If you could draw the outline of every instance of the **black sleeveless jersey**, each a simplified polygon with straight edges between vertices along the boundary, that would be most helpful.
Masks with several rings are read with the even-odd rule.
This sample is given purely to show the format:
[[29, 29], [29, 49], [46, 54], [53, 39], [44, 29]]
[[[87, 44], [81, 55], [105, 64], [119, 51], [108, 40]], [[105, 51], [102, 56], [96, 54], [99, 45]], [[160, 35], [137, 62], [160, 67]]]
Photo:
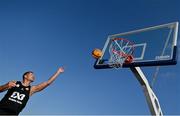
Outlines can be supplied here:
[[16, 82], [16, 87], [14, 87], [8, 90], [6, 94], [2, 100], [0, 102], [0, 109], [6, 111], [6, 112], [10, 112], [11, 114], [18, 115], [26, 105], [27, 102], [29, 98], [30, 88], [32, 87], [28, 86], [26, 87], [22, 85], [23, 84], [19, 81]]

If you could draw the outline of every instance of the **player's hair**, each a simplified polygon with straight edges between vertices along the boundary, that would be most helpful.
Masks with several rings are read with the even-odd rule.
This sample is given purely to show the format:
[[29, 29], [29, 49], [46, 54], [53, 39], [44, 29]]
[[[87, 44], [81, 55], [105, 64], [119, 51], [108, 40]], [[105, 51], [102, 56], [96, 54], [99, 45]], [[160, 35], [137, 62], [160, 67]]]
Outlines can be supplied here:
[[24, 76], [30, 73], [34, 73], [32, 71], [28, 71], [24, 73], [23, 75], [23, 79], [26, 77]]

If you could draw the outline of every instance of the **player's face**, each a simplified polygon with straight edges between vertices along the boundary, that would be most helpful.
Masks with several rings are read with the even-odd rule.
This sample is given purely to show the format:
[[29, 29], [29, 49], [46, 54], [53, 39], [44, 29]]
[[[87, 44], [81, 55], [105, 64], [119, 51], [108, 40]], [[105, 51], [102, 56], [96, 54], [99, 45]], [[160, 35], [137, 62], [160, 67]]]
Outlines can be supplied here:
[[33, 73], [29, 73], [26, 75], [26, 79], [27, 79], [32, 82], [35, 80], [35, 77]]

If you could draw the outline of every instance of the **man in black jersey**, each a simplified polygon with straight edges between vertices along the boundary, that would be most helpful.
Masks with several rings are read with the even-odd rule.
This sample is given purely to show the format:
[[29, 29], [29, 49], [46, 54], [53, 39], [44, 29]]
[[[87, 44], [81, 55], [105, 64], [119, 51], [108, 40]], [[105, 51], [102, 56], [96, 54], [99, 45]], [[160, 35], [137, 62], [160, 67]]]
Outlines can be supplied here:
[[59, 74], [64, 72], [64, 71], [63, 67], [61, 67], [56, 71], [57, 72], [53, 75], [46, 81], [34, 86], [30, 86], [31, 83], [35, 80], [35, 76], [34, 76], [33, 72], [29, 71], [24, 73], [22, 82], [20, 81], [11, 81], [4, 85], [0, 86], [0, 92], [4, 92], [4, 91], [8, 90], [6, 94], [0, 102], [0, 115], [18, 115], [23, 109], [25, 107], [28, 100], [30, 96], [34, 95], [33, 94], [42, 90], [48, 86], [57, 78]]

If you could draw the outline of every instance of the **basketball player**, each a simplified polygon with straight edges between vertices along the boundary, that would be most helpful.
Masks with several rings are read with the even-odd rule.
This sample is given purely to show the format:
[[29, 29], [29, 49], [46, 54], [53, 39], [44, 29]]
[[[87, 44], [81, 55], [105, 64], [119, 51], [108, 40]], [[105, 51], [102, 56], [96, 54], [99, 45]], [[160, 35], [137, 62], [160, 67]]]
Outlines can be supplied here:
[[0, 115], [18, 115], [23, 109], [28, 101], [29, 97], [33, 95], [34, 93], [39, 92], [46, 88], [48, 86], [57, 78], [59, 74], [64, 72], [64, 71], [63, 67], [60, 67], [55, 74], [46, 81], [34, 86], [31, 86], [31, 83], [35, 80], [35, 76], [34, 76], [33, 72], [29, 71], [24, 73], [22, 81], [11, 81], [4, 85], [0, 86], [0, 92], [3, 92], [7, 90], [7, 92], [3, 99], [0, 102]]

